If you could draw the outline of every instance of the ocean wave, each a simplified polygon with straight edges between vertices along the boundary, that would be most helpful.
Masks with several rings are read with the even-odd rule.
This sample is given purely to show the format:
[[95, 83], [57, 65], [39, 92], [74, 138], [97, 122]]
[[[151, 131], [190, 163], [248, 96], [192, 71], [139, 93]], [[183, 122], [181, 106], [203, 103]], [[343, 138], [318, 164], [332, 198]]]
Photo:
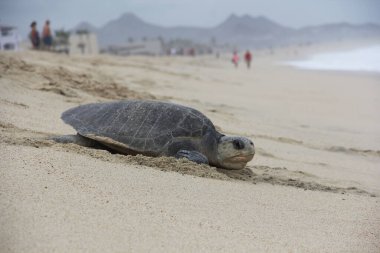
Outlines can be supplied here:
[[348, 71], [355, 71], [376, 72], [380, 73], [380, 45], [343, 52], [337, 52], [318, 54], [311, 56], [309, 59], [297, 61], [288, 61], [284, 63], [284, 64], [303, 69], [327, 70]]

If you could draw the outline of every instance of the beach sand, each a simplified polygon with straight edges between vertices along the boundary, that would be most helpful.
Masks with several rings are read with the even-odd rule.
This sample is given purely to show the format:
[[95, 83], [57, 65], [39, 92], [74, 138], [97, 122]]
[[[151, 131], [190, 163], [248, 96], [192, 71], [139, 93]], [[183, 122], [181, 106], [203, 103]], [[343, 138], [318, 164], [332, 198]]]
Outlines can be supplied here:
[[[380, 113], [380, 75], [371, 73], [305, 71], [278, 64], [285, 60], [303, 57], [312, 52], [311, 48], [288, 48], [283, 50], [254, 52], [254, 59], [250, 71], [242, 64], [236, 69], [231, 65], [228, 54], [218, 59], [211, 56], [189, 58], [185, 57], [131, 57], [125, 58], [105, 55], [74, 57], [44, 52], [25, 51], [16, 53], [0, 52], [0, 252], [380, 252]], [[73, 144], [58, 144], [48, 139], [52, 136], [76, 133], [73, 129], [61, 121], [60, 116], [63, 111], [83, 103], [135, 98], [169, 101], [193, 107], [207, 115], [224, 134], [247, 136], [255, 142], [256, 156], [243, 171], [228, 171], [171, 158], [153, 158], [112, 154], [107, 151], [81, 147]], [[323, 51], [321, 45], [315, 51]]]

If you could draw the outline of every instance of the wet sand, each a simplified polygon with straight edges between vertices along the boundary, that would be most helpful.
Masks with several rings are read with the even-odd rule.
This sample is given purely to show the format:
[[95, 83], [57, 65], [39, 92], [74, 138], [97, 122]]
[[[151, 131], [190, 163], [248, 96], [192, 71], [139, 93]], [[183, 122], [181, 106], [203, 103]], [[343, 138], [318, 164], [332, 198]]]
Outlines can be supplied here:
[[[380, 159], [380, 116], [377, 112], [380, 105], [380, 74], [336, 72], [304, 71], [277, 64], [282, 60], [301, 57], [310, 53], [310, 49], [294, 48], [271, 52], [257, 52], [250, 70], [241, 64], [238, 69], [234, 69], [227, 56], [186, 58], [176, 57], [115, 57], [111, 56], [75, 57], [38, 52], [0, 53], [0, 214], [0, 252], [113, 252], [118, 251], [181, 252], [244, 252], [248, 251], [271, 252], [378, 252], [380, 248], [380, 183], [380, 173], [378, 166]], [[243, 171], [227, 171], [182, 160], [112, 154], [107, 151], [82, 147], [72, 144], [58, 144], [48, 139], [52, 136], [75, 133], [73, 129], [60, 120], [60, 114], [67, 109], [85, 103], [137, 98], [170, 101], [194, 107], [210, 117], [220, 130], [227, 134], [247, 136], [255, 142], [257, 154]]]

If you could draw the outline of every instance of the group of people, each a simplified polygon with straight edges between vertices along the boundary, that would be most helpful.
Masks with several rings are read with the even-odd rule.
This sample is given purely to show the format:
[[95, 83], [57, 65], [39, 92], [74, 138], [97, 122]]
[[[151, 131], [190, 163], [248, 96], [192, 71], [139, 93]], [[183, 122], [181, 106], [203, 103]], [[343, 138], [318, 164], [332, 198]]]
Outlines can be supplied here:
[[[250, 51], [248, 50], [247, 50], [244, 55], [244, 60], [247, 66], [247, 68], [250, 68], [251, 63], [252, 59], [252, 55]], [[238, 51], [234, 51], [232, 59], [232, 61], [235, 67], [238, 67], [239, 61], [239, 56], [237, 52]]]
[[[42, 44], [44, 48], [49, 49], [51, 48], [53, 43], [53, 39], [50, 28], [50, 21], [48, 20], [46, 20], [42, 33]], [[29, 35], [30, 40], [34, 49], [39, 49], [41, 45], [41, 41], [39, 33], [37, 29], [37, 23], [34, 21], [33, 21], [30, 26], [31, 27], [31, 31]]]

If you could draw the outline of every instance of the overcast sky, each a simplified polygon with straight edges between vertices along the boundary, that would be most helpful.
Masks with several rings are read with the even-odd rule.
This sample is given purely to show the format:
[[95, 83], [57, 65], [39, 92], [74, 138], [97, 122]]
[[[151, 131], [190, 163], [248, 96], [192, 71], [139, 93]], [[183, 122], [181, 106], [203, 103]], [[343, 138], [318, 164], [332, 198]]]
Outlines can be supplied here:
[[297, 28], [302, 26], [336, 22], [365, 23], [370, 22], [380, 24], [380, 0], [227, 0], [105, 0], [101, 1], [91, 0], [0, 0], [0, 23], [18, 26], [24, 36], [28, 31], [31, 21], [36, 20], [40, 29], [46, 19], [50, 19], [52, 28], [56, 29], [61, 28], [69, 29], [82, 21], [87, 21], [98, 27], [126, 12], [132, 12], [147, 22], [165, 26], [187, 25], [209, 27], [219, 24], [232, 12], [238, 15], [247, 14], [254, 16], [263, 15], [283, 25]]

